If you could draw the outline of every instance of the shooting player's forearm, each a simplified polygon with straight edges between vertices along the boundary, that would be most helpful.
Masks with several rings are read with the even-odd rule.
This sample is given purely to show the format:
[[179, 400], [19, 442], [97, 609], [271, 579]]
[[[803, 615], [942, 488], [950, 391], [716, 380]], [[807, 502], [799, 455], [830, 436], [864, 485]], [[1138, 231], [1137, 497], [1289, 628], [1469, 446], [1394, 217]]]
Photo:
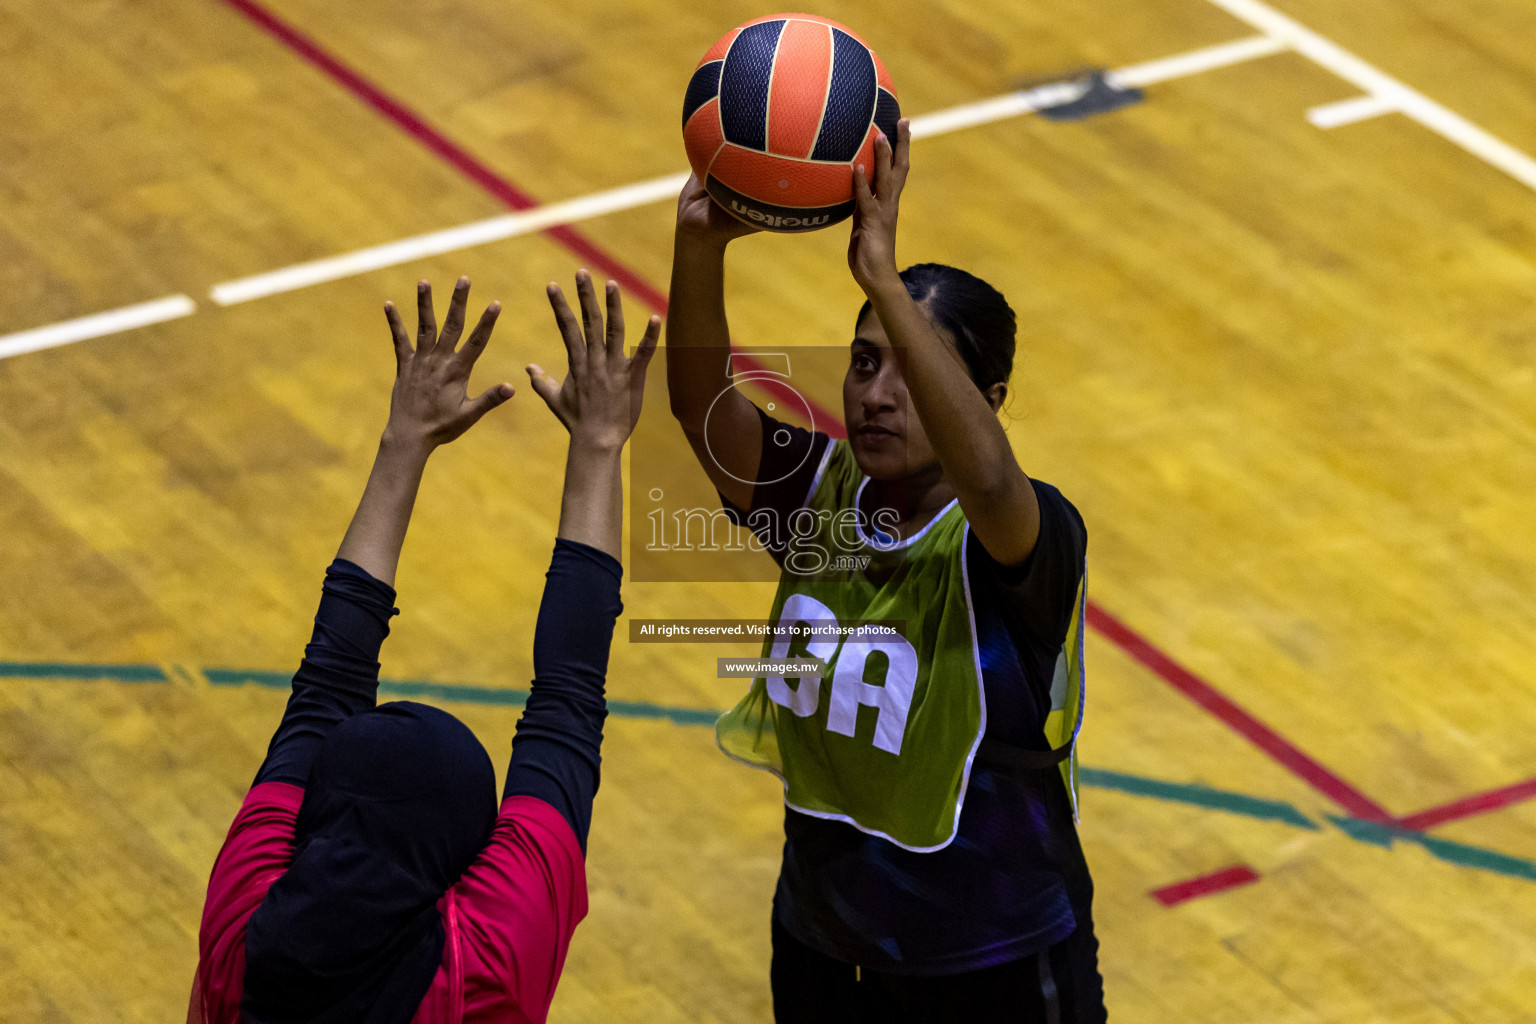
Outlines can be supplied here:
[[667, 328], [667, 376], [672, 413], [686, 428], [700, 429], [712, 400], [716, 397], [728, 375], [730, 336], [724, 301], [724, 242], [694, 236], [680, 230], [676, 236]]
[[892, 346], [905, 354], [904, 377], [913, 406], [950, 483], [962, 494], [993, 497], [1010, 490], [1013, 483], [1024, 479], [1000, 421], [956, 354], [937, 334], [928, 318], [897, 279], [895, 286], [871, 299]]
[[897, 280], [896, 284], [871, 298], [892, 345], [905, 353], [904, 374], [912, 404], [975, 535], [992, 556], [1005, 565], [1021, 564], [1033, 549], [1039, 529], [1039, 510], [1032, 484], [1018, 463], [1001, 423], [954, 351], [937, 335], [929, 320]]

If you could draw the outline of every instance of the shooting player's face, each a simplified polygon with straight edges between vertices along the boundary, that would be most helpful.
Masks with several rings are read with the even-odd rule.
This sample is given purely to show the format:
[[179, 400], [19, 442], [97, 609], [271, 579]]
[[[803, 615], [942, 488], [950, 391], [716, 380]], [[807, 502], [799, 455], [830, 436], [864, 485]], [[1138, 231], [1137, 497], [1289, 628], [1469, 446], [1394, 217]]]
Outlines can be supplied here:
[[851, 449], [862, 471], [875, 480], [899, 480], [936, 463], [936, 458], [920, 421], [912, 409], [898, 354], [894, 352], [877, 315], [870, 311], [860, 322], [850, 349], [850, 361], [843, 388], [845, 424]]

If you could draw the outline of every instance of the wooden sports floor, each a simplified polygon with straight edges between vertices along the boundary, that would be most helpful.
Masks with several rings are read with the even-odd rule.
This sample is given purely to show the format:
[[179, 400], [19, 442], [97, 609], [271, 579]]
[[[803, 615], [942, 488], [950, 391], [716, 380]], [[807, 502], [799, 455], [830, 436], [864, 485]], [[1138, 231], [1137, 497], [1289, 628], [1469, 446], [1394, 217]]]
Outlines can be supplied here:
[[[908, 114], [944, 112], [1090, 67], [1119, 69], [1261, 37], [1210, 68], [1179, 64], [1135, 105], [1072, 123], [1019, 115], [921, 137], [902, 217], [902, 261], [951, 261], [996, 282], [1020, 313], [1022, 346], [1007, 423], [1024, 468], [1072, 497], [1089, 523], [1092, 611], [1082, 813], [1111, 1015], [1123, 1022], [1511, 1022], [1536, 1020], [1536, 640], [1536, 181], [1518, 177], [1536, 146], [1536, 10], [1523, 0], [1070, 0], [831, 1], [815, 9], [862, 32], [891, 68]], [[386, 410], [392, 367], [381, 301], [409, 302], [414, 280], [472, 275], [475, 299], [507, 307], [477, 379], [518, 383], [518, 397], [432, 463], [399, 575], [401, 615], [383, 654], [386, 694], [436, 700], [467, 720], [504, 765], [557, 513], [564, 436], [524, 382], [523, 364], [562, 365], [541, 288], [583, 266], [626, 283], [636, 324], [668, 281], [672, 203], [663, 199], [599, 214], [578, 204], [568, 231], [520, 235], [224, 305], [215, 285], [682, 171], [679, 106], [693, 63], [719, 33], [768, 9], [743, 3], [240, 0], [6, 0], [0, 17], [0, 521], [0, 1021], [169, 1021], [184, 1014], [204, 885], [213, 857], [277, 721], [328, 563], [359, 493]], [[577, 934], [552, 1017], [556, 1022], [767, 1022], [768, 910], [781, 841], [777, 783], [721, 757], [705, 722], [740, 691], [714, 676], [714, 657], [750, 649], [629, 642], [622, 622], [612, 661], [605, 771], [590, 852], [591, 914]], [[845, 345], [859, 298], [839, 230], [745, 240], [731, 255], [732, 332], [743, 345]], [[771, 585], [627, 583], [629, 616], [763, 616]], [[155, 324], [77, 319], [126, 308]], [[1355, 104], [1364, 80], [1386, 113]], [[646, 415], [668, 415], [658, 387]]]

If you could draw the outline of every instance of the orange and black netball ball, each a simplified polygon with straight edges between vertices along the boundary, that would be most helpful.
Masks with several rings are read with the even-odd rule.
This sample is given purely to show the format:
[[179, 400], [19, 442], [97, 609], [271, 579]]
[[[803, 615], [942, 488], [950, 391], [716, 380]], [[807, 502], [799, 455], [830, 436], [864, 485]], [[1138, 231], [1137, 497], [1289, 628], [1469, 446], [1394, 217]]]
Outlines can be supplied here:
[[853, 166], [862, 162], [870, 176], [875, 139], [882, 130], [894, 143], [900, 113], [894, 84], [878, 56], [851, 30], [828, 19], [806, 14], [779, 14], [751, 21], [726, 33], [704, 54], [688, 86], [683, 109], [684, 141], [693, 170], [712, 198], [738, 219], [772, 231], [799, 232], [820, 229], [848, 218], [854, 210]]

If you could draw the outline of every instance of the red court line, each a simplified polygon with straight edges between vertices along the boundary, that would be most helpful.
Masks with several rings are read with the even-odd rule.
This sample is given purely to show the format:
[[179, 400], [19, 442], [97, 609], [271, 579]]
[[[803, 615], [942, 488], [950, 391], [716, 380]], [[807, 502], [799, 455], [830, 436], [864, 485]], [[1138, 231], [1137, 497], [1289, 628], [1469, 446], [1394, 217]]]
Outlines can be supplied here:
[[1262, 876], [1247, 864], [1241, 864], [1164, 887], [1151, 890], [1150, 894], [1165, 906], [1170, 907], [1198, 897], [1212, 894], [1257, 881]]
[[[524, 210], [540, 205], [537, 200], [448, 138], [400, 101], [396, 100], [293, 26], [254, 0], [223, 0], [229, 5], [384, 117], [388, 119], [491, 194], [515, 210]], [[619, 283], [622, 288], [664, 315], [668, 306], [665, 294], [571, 226], [563, 225], [546, 229], [543, 233]]]
[[[1185, 694], [1353, 816], [1378, 823], [1397, 823], [1386, 810], [1355, 789], [1100, 607], [1090, 601], [1087, 610], [1089, 624], [1139, 662]], [[296, 28], [254, 0], [222, 0], [233, 8], [507, 205], [520, 211], [539, 205], [538, 200], [495, 171]], [[570, 225], [549, 228], [542, 233], [618, 282], [626, 290], [660, 313], [667, 312], [667, 295]], [[1521, 791], [1523, 795], [1502, 797], [1487, 794], [1413, 816], [1438, 822], [1490, 810], [1534, 794]], [[812, 411], [831, 434], [841, 436], [842, 418], [812, 403]]]
[[1185, 668], [1103, 608], [1090, 602], [1087, 608], [1087, 618], [1090, 625], [1137, 661], [1190, 698], [1262, 750], [1272, 758], [1356, 818], [1384, 824], [1395, 823], [1389, 812], [1319, 763], [1204, 680]]
[[1469, 796], [1401, 818], [1397, 823], [1404, 827], [1415, 830], [1425, 830], [1439, 825], [1507, 807], [1536, 797], [1536, 777], [1498, 789]]
[[[512, 209], [525, 210], [541, 205], [538, 200], [464, 149], [400, 101], [391, 96], [273, 12], [253, 0], [223, 0], [371, 108], [400, 128]], [[546, 228], [542, 233], [618, 283], [622, 289], [665, 316], [669, 304], [666, 294], [569, 224]], [[813, 405], [820, 425], [835, 437], [843, 437], [842, 420]], [[757, 378], [756, 383], [771, 394], [788, 400], [800, 398], [793, 390], [770, 379]], [[745, 353], [737, 361], [747, 370], [763, 368]]]

